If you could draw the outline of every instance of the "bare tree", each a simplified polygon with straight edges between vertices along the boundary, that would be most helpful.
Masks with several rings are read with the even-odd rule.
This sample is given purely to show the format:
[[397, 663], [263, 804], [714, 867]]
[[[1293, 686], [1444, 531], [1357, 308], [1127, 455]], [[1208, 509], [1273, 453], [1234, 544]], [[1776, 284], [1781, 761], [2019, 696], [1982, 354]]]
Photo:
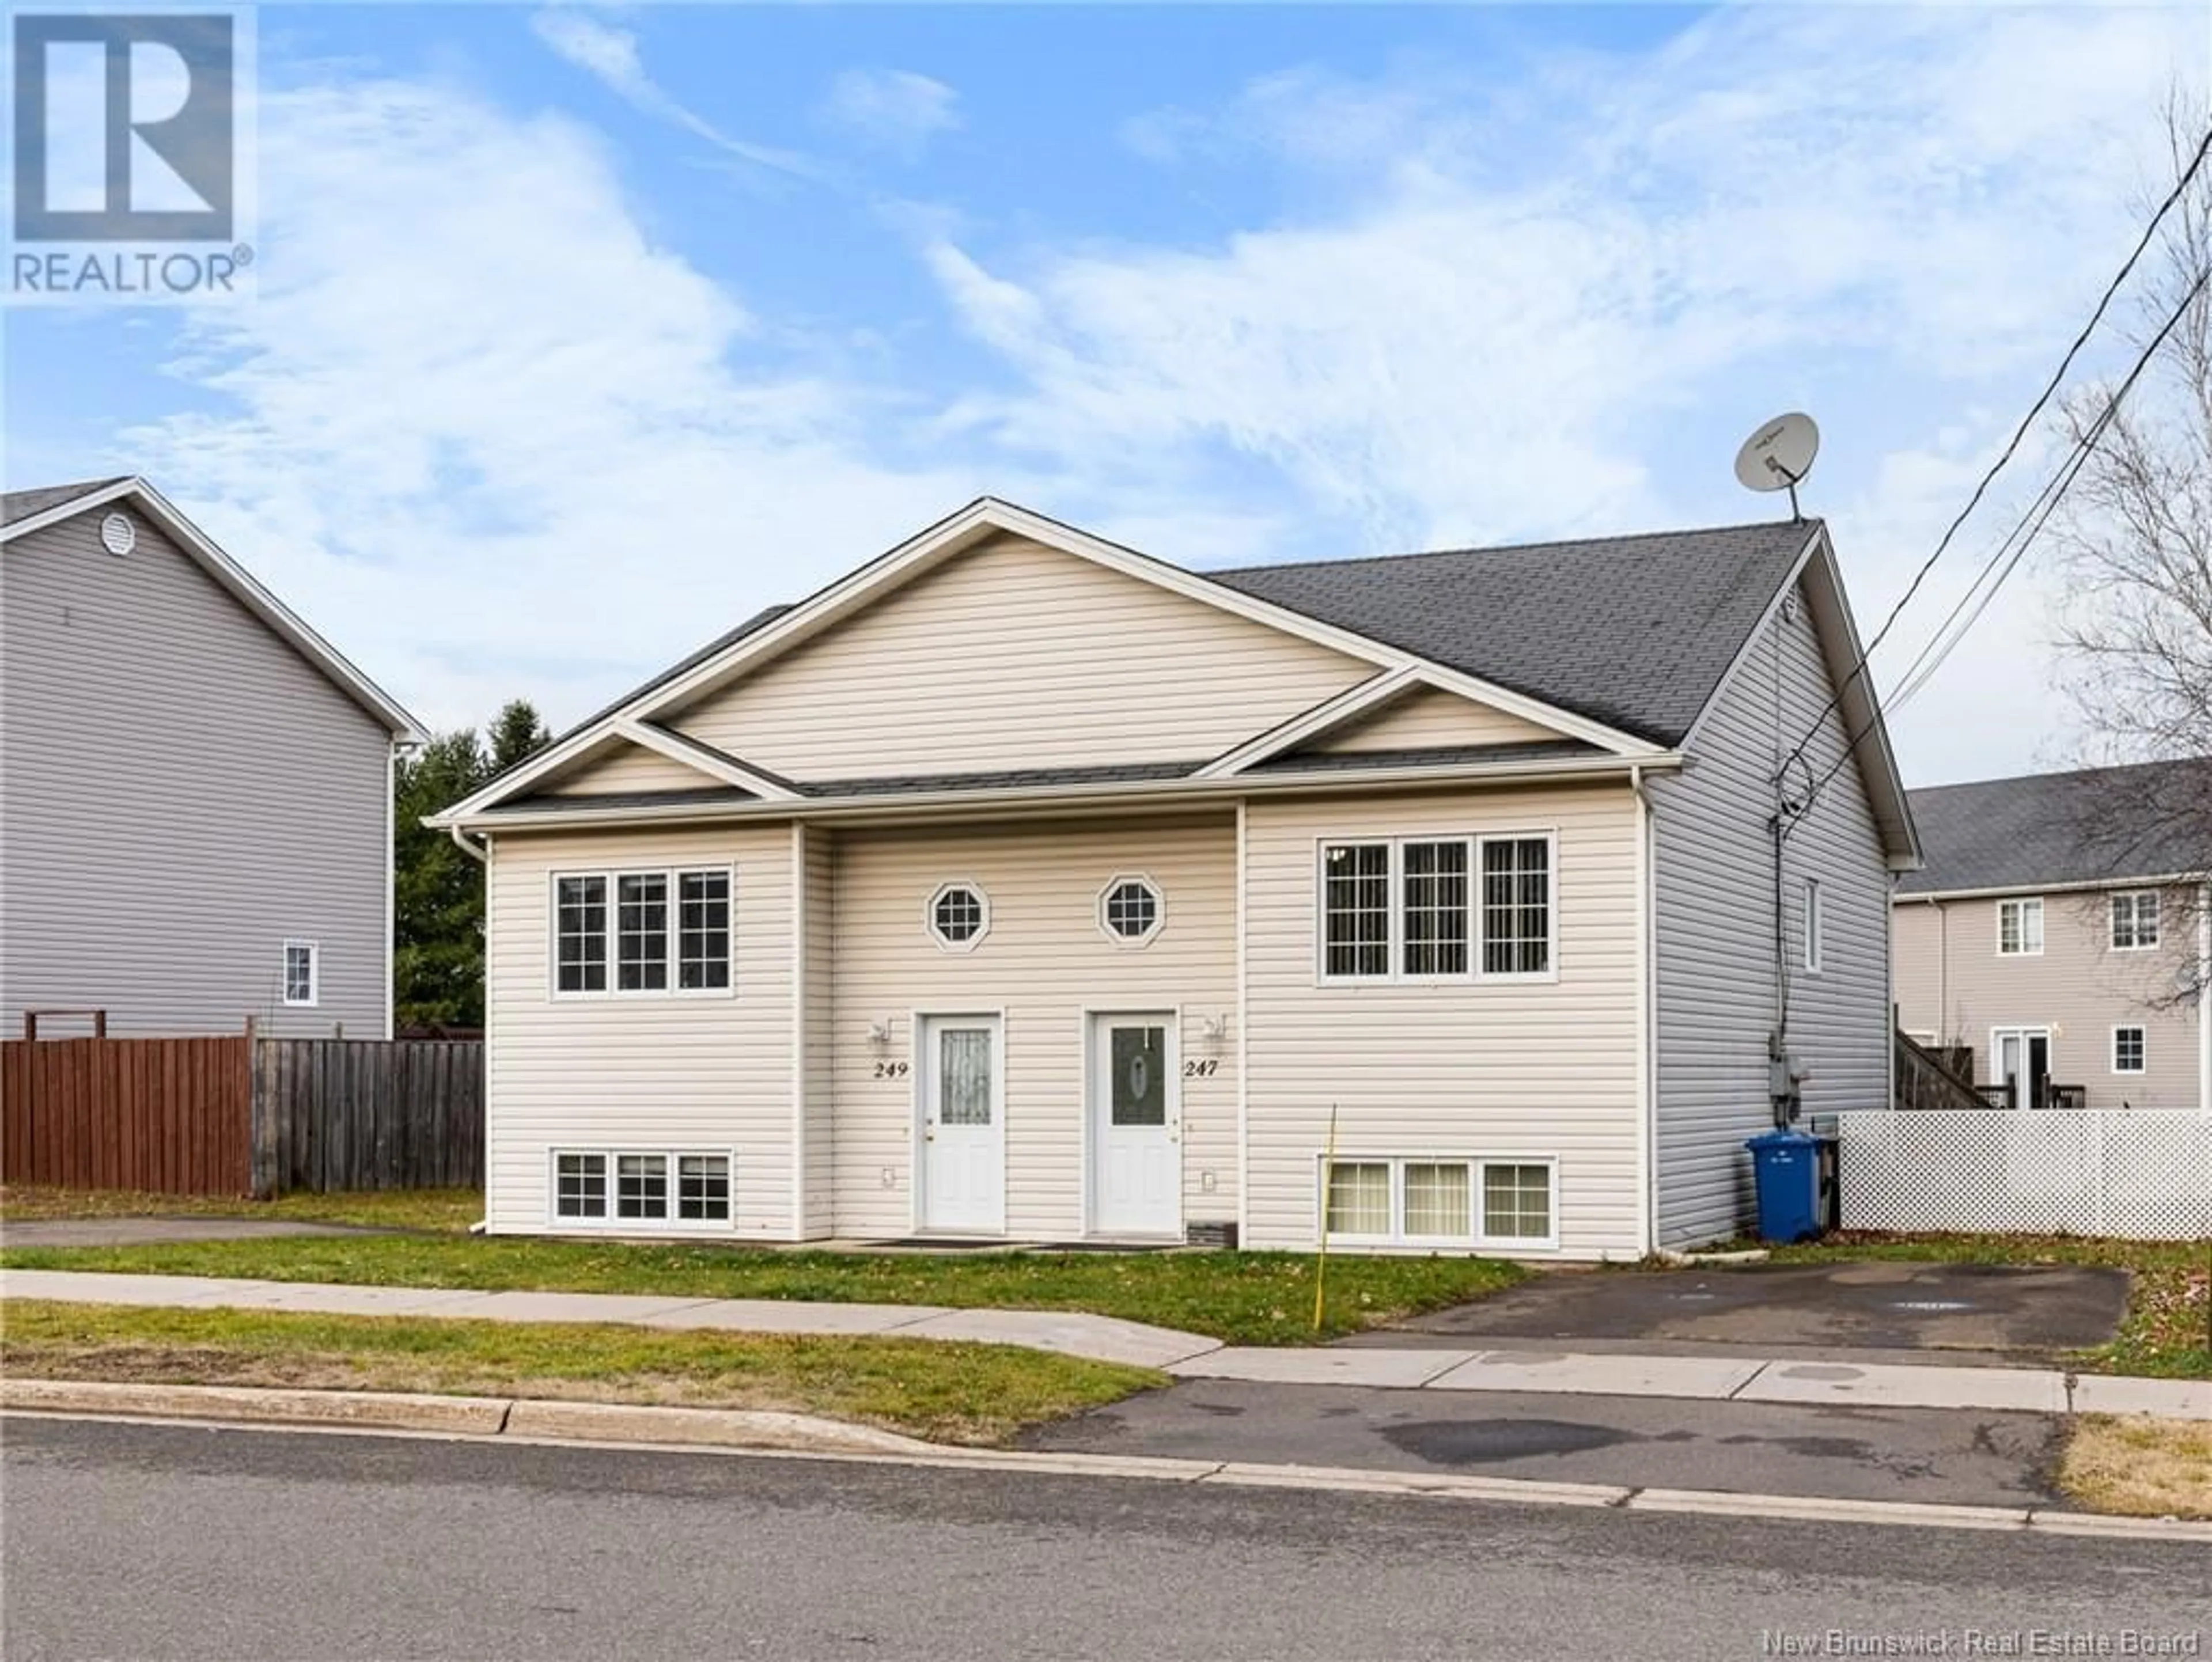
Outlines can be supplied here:
[[[2113, 416], [2051, 525], [2063, 579], [2057, 636], [2069, 694], [2099, 761], [2136, 761], [2212, 755], [2212, 288], [2198, 286], [2212, 262], [2212, 165], [2206, 166], [2169, 211], [2123, 331], [2140, 351], [2178, 308], [2183, 309], [2129, 401]], [[2197, 155], [2212, 116], [2203, 99], [2178, 91], [2168, 95], [2164, 120], [2173, 173], [2143, 206], [2148, 215]], [[2111, 388], [2087, 387], [2063, 403], [2059, 436], [2069, 445], [2084, 440], [2110, 400]]]
[[[2062, 573], [2057, 637], [2063, 684], [2085, 737], [2083, 761], [2169, 763], [2085, 777], [2076, 798], [2077, 827], [2101, 866], [2116, 876], [2184, 877], [2166, 890], [2162, 943], [2171, 971], [2160, 975], [2148, 1004], [2195, 1003], [2208, 974], [2197, 947], [2212, 862], [2212, 762], [2170, 765], [2212, 755], [2212, 162], [2206, 163], [2168, 210], [2121, 330], [2136, 350], [2153, 354], [2130, 399], [2108, 418], [2051, 527]], [[2185, 175], [2204, 142], [2212, 112], [2204, 97], [2176, 88], [2163, 108], [2169, 173], [2142, 205], [2147, 217]], [[2069, 446], [2087, 441], [2113, 393], [2092, 385], [2063, 402], [2057, 435]]]

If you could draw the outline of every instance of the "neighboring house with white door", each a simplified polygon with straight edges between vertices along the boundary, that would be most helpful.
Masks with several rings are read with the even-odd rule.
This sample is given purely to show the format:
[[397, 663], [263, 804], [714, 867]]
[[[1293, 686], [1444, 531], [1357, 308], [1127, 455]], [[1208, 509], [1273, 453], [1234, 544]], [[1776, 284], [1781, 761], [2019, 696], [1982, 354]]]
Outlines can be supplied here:
[[[1249, 1247], [1332, 1246], [1613, 1259], [1735, 1231], [1749, 1210], [1744, 1138], [1771, 1124], [1770, 1051], [1790, 1052], [1814, 1112], [1887, 1102], [1889, 879], [1916, 858], [1911, 824], [1823, 527], [1803, 521], [1510, 549], [1200, 572], [1177, 567], [1008, 504], [981, 500], [796, 605], [762, 612], [434, 820], [488, 861], [489, 1226], [493, 1231], [1056, 1241], [1236, 1237]], [[1799, 737], [1797, 806], [1778, 850], [1774, 776]]]
[[2206, 1016], [2203, 827], [2212, 825], [2212, 758], [2033, 775], [1922, 789], [1910, 793], [1926, 864], [1899, 882], [1894, 916], [1897, 1021], [1906, 1034], [1929, 1045], [1972, 1052], [1974, 1082], [1999, 1088], [2016, 1107], [2212, 1108], [2212, 1031]]
[[145, 482], [128, 476], [4, 494], [0, 513], [0, 1034], [20, 1035], [27, 1012], [45, 1011], [40, 1036], [86, 1034], [97, 1010], [111, 1036], [232, 1033], [252, 1017], [264, 1033], [293, 1036], [388, 1037], [391, 1020], [392, 846], [391, 768], [397, 749], [422, 737], [414, 719]]

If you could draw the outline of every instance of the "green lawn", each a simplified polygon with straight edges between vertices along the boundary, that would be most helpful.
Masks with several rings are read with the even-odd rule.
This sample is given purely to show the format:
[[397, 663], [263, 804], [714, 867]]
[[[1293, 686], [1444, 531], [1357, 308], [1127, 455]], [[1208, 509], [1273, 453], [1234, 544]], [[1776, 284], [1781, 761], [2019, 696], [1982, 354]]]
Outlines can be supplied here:
[[10, 1300], [0, 1331], [0, 1370], [13, 1377], [390, 1391], [781, 1410], [860, 1422], [940, 1441], [998, 1445], [1024, 1428], [1168, 1383], [1164, 1374], [1002, 1345], [857, 1337], [767, 1336], [658, 1331], [614, 1325], [529, 1324], [196, 1309], [149, 1309]]
[[8, 1267], [165, 1273], [383, 1285], [599, 1292], [1085, 1311], [1209, 1335], [1233, 1344], [1296, 1344], [1340, 1335], [1398, 1316], [1483, 1297], [1516, 1283], [1529, 1272], [1504, 1262], [1459, 1257], [1339, 1257], [1328, 1261], [1324, 1323], [1313, 1328], [1315, 1262], [1310, 1255], [1231, 1253], [871, 1254], [723, 1246], [411, 1234], [281, 1239], [113, 1247], [6, 1249], [0, 1259]]
[[474, 1188], [408, 1190], [324, 1194], [295, 1193], [264, 1201], [234, 1197], [184, 1196], [11, 1185], [0, 1187], [0, 1222], [131, 1216], [198, 1216], [270, 1218], [462, 1234], [483, 1216], [483, 1193]]
[[2033, 1265], [2091, 1265], [2124, 1268], [2130, 1272], [2130, 1298], [2120, 1331], [2110, 1344], [2070, 1355], [2068, 1360], [2083, 1371], [2176, 1378], [2212, 1377], [2212, 1241], [2151, 1242], [2070, 1237], [1966, 1234], [1891, 1235], [1857, 1232], [1807, 1245], [1771, 1248], [1771, 1262], [1807, 1263], [1875, 1259]]

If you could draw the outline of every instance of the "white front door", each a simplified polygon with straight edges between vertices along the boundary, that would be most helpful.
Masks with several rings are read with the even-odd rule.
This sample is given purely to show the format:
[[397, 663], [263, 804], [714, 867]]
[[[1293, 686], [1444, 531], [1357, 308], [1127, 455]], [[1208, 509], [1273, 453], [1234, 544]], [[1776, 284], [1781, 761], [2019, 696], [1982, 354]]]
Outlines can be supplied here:
[[1004, 1139], [1000, 1020], [994, 1016], [930, 1016], [918, 1022], [918, 1063], [921, 1070], [921, 1154], [916, 1225], [925, 1230], [997, 1234], [1004, 1231]]
[[1180, 1235], [1182, 1232], [1180, 1101], [1176, 1070], [1175, 1019], [1164, 1015], [1096, 1016], [1091, 1039], [1090, 1107], [1093, 1131], [1092, 1233], [1103, 1234]]

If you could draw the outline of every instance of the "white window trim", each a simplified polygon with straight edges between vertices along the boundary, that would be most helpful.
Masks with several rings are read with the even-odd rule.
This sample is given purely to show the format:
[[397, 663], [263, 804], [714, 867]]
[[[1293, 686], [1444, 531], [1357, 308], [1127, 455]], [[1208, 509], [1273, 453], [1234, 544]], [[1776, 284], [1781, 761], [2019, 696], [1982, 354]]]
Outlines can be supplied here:
[[[1382, 1164], [1389, 1168], [1390, 1231], [1385, 1234], [1332, 1233], [1327, 1237], [1331, 1245], [1431, 1251], [1447, 1249], [1505, 1253], [1559, 1251], [1560, 1225], [1559, 1158], [1554, 1154], [1522, 1154], [1496, 1150], [1474, 1154], [1460, 1152], [1409, 1152], [1391, 1154], [1340, 1149], [1334, 1152], [1316, 1151], [1314, 1226], [1317, 1240], [1326, 1222], [1328, 1164]], [[1469, 1235], [1409, 1235], [1404, 1232], [1404, 1170], [1408, 1165], [1466, 1165], [1469, 1169]], [[1487, 1234], [1482, 1168], [1492, 1165], [1543, 1166], [1548, 1176], [1550, 1232], [1546, 1237], [1494, 1236]]]
[[[2111, 1040], [2107, 1052], [2110, 1072], [2114, 1077], [2141, 1078], [2148, 1073], [2148, 1027], [2144, 1022], [2116, 1023], [2112, 1028]], [[2137, 1048], [2140, 1065], [2133, 1068], [2124, 1068], [2119, 1065], [2118, 1043], [2120, 1034], [2131, 1031], [2138, 1035]]]
[[1816, 879], [1803, 879], [1801, 894], [1801, 941], [1800, 967], [1804, 973], [1816, 974], [1822, 973], [1825, 943], [1824, 896], [1821, 883]]
[[[660, 866], [568, 868], [548, 872], [546, 969], [549, 998], [560, 1002], [640, 1001], [734, 998], [738, 985], [738, 876], [734, 862], [706, 862]], [[669, 985], [662, 988], [619, 989], [619, 888], [623, 877], [661, 876], [667, 883], [666, 959]], [[727, 975], [722, 986], [690, 988], [681, 987], [681, 877], [708, 872], [727, 874]], [[563, 880], [597, 877], [605, 883], [604, 939], [606, 986], [599, 990], [563, 990], [560, 985], [560, 884]], [[568, 1149], [564, 1152], [595, 1152], [592, 1149]]]
[[[923, 908], [923, 927], [927, 937], [941, 951], [950, 954], [963, 954], [974, 951], [989, 935], [993, 923], [993, 906], [988, 892], [983, 885], [971, 878], [955, 877], [945, 880], [932, 891]], [[975, 895], [981, 912], [979, 926], [974, 935], [963, 941], [953, 941], [942, 935], [937, 927], [936, 913], [939, 901], [951, 891], [965, 889]]]
[[[2109, 896], [2107, 915], [2107, 949], [2116, 952], [2155, 951], [2160, 945], [2163, 932], [2163, 910], [2159, 890], [2152, 889], [2115, 892]], [[2140, 904], [2144, 896], [2151, 899], [2154, 929], [2157, 931], [2148, 942], [2139, 938], [2124, 946], [2117, 940], [2118, 925], [2117, 909], [2122, 901], [2127, 902], [2131, 911], [2131, 928], [2140, 935]]]
[[[2002, 957], [2030, 957], [2044, 955], [2047, 909], [2041, 896], [2016, 897], [1999, 900], [1995, 914], [1996, 955]], [[2005, 947], [2003, 925], [2005, 912], [2008, 907], [2022, 907], [2021, 934], [2022, 944], [2019, 949], [2008, 951]], [[2032, 905], [2036, 908], [2039, 925], [2037, 943], [2031, 949], [2026, 945], [2025, 908]]]
[[[294, 937], [283, 941], [280, 955], [280, 1001], [283, 1007], [295, 1009], [319, 1007], [320, 957], [319, 941]], [[308, 956], [308, 994], [303, 1000], [291, 997], [290, 957], [294, 949], [304, 949]]]
[[[549, 1229], [622, 1234], [674, 1232], [713, 1234], [735, 1231], [738, 1222], [738, 1158], [734, 1148], [690, 1147], [644, 1148], [611, 1145], [559, 1145], [546, 1149], [546, 1217]], [[684, 1219], [676, 1215], [680, 1204], [680, 1160], [688, 1157], [722, 1158], [728, 1162], [729, 1214], [718, 1219]], [[669, 1214], [662, 1218], [618, 1216], [618, 1160], [625, 1156], [658, 1157], [665, 1160]], [[559, 1211], [559, 1161], [565, 1156], [596, 1157], [604, 1161], [606, 1214], [597, 1217], [567, 1216]]]
[[[1316, 838], [1314, 861], [1314, 971], [1316, 986], [1427, 986], [1556, 984], [1559, 980], [1559, 931], [1560, 891], [1558, 829], [1553, 826], [1487, 833], [1447, 832], [1394, 835], [1328, 835]], [[1468, 968], [1457, 974], [1407, 973], [1403, 968], [1405, 943], [1404, 850], [1407, 845], [1455, 842], [1468, 845]], [[1542, 840], [1547, 847], [1547, 969], [1540, 972], [1490, 972], [1484, 969], [1483, 852], [1487, 844]], [[1339, 974], [1328, 970], [1327, 857], [1330, 848], [1381, 845], [1388, 849], [1388, 969], [1380, 974]]]
[[[1163, 888], [1147, 871], [1125, 871], [1115, 874], [1098, 890], [1095, 903], [1095, 920], [1099, 931], [1117, 948], [1139, 950], [1150, 945], [1158, 936], [1165, 923], [1165, 903]], [[1113, 930], [1108, 918], [1108, 901], [1116, 889], [1128, 883], [1139, 883], [1148, 890], [1153, 901], [1154, 914], [1152, 925], [1139, 936], [1124, 936]]]

